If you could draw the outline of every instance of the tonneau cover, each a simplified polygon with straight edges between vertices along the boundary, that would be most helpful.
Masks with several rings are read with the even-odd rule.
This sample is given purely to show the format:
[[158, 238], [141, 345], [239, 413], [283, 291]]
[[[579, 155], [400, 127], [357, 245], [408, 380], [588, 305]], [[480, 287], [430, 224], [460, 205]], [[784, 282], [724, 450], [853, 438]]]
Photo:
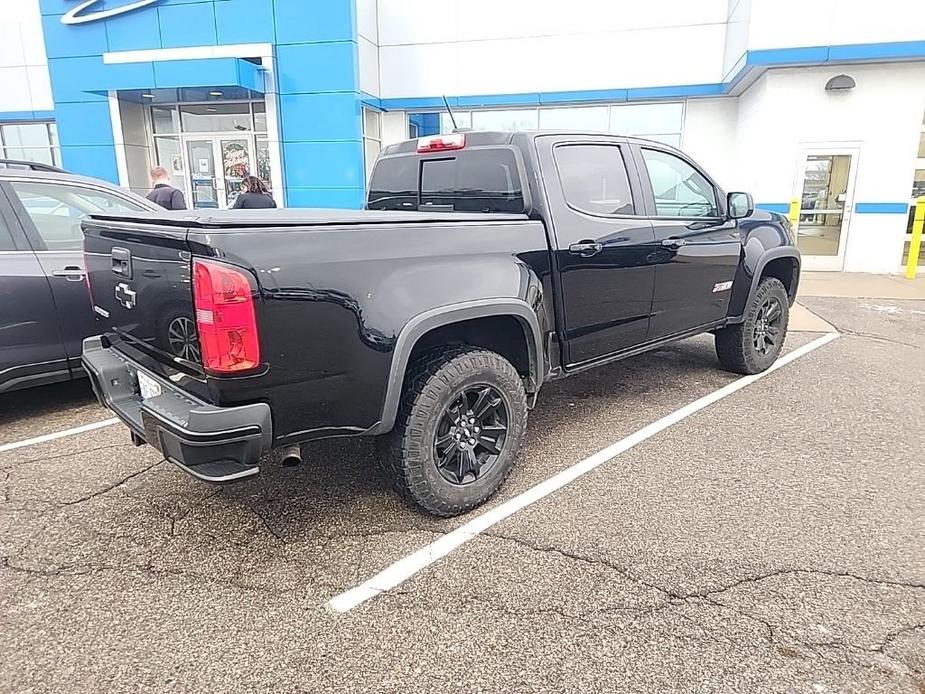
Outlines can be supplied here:
[[523, 214], [408, 211], [353, 210], [333, 209], [290, 209], [243, 210], [196, 210], [128, 213], [101, 213], [90, 215], [97, 220], [144, 223], [161, 225], [211, 229], [222, 228], [310, 226], [373, 224], [472, 222], [508, 221], [523, 221], [529, 218]]

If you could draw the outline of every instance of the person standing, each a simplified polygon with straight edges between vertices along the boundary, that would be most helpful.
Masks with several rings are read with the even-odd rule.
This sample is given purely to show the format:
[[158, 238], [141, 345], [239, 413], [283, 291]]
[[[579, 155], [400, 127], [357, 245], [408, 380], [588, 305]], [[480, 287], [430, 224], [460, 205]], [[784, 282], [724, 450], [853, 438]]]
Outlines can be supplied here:
[[146, 196], [147, 199], [161, 206], [168, 210], [183, 210], [187, 209], [186, 203], [182, 191], [174, 187], [170, 183], [169, 174], [165, 168], [160, 166], [155, 166], [150, 172], [153, 188]]
[[232, 209], [261, 209], [276, 208], [277, 205], [271, 196], [268, 189], [261, 179], [255, 176], [249, 175], [242, 180], [242, 191], [235, 200]]

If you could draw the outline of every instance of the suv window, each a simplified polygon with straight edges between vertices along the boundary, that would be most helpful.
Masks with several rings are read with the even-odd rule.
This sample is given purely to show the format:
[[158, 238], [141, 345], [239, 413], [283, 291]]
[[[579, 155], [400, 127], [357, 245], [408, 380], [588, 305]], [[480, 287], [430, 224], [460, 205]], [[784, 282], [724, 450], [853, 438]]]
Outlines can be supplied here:
[[554, 155], [562, 189], [567, 204], [577, 210], [596, 215], [631, 215], [635, 213], [627, 171], [620, 147], [616, 145], [586, 144], [556, 146]]
[[58, 183], [32, 182], [11, 182], [11, 186], [33, 223], [47, 250], [78, 250], [82, 248], [83, 236], [80, 225], [83, 218], [92, 213], [106, 212], [142, 211], [146, 208], [106, 191]]
[[[16, 250], [13, 240], [12, 234], [2, 214], [0, 214], [0, 251], [11, 251]], [[0, 196], [2, 196], [2, 191], [0, 191]]]
[[715, 217], [719, 215], [715, 190], [708, 180], [692, 166], [682, 159], [666, 152], [643, 148], [642, 153], [655, 199], [656, 215], [666, 217]]
[[520, 213], [524, 211], [525, 203], [516, 160], [512, 151], [498, 148], [460, 150], [445, 157], [424, 159], [416, 156], [398, 156], [380, 160], [376, 165], [371, 178], [368, 209], [442, 209], [465, 212], [499, 212]]

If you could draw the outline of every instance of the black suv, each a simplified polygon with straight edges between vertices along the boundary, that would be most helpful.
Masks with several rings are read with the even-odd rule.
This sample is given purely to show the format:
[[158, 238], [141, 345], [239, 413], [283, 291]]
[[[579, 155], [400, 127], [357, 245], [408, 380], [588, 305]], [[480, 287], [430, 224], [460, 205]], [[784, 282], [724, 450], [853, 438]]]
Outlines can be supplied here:
[[80, 362], [82, 340], [98, 331], [89, 300], [85, 276], [81, 222], [89, 213], [150, 211], [156, 208], [144, 198], [99, 180], [72, 175], [46, 165], [0, 159], [0, 330], [0, 392], [86, 376]]

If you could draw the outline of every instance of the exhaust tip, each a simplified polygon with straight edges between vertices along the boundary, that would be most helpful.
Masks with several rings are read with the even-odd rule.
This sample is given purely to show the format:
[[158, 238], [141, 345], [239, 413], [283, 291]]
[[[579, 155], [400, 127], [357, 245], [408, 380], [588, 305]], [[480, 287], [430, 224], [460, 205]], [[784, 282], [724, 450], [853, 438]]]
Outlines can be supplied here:
[[302, 461], [301, 447], [297, 444], [290, 445], [280, 449], [280, 459], [282, 467], [294, 467], [300, 465]]

